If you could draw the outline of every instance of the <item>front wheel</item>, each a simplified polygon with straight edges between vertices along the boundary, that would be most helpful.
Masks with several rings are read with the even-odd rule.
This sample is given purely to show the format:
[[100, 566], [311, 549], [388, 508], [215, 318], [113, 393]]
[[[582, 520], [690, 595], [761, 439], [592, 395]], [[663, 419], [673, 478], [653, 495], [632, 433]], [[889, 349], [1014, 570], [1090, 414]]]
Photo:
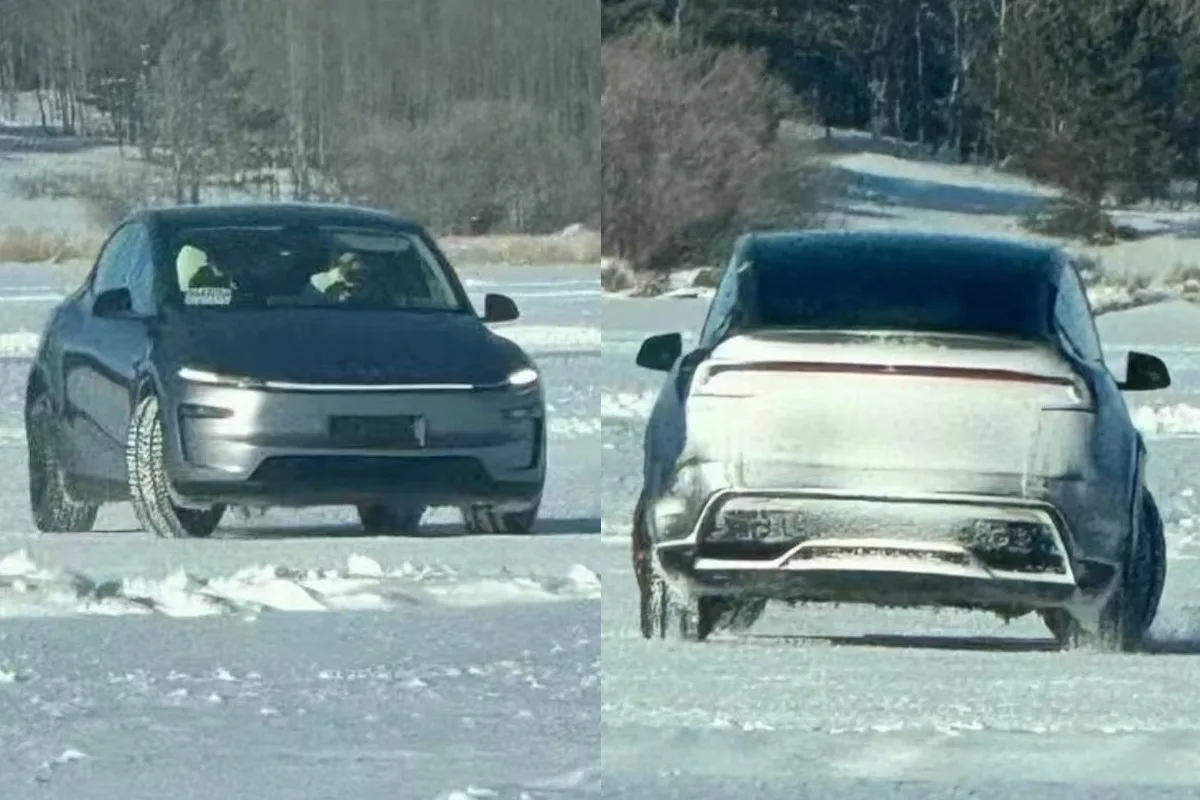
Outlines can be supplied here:
[[158, 398], [152, 395], [138, 402], [130, 423], [126, 451], [126, 460], [131, 501], [136, 517], [144, 529], [164, 538], [201, 538], [210, 536], [218, 526], [226, 510], [225, 505], [216, 505], [203, 509], [194, 509], [177, 506], [171, 499], [165, 461], [165, 439]]
[[1150, 492], [1145, 490], [1141, 505], [1138, 537], [1134, 551], [1130, 555], [1120, 582], [1101, 613], [1099, 630], [1087, 631], [1063, 609], [1053, 609], [1042, 613], [1043, 619], [1059, 644], [1065, 647], [1120, 652], [1131, 652], [1140, 649], [1155, 618], [1165, 584], [1166, 570], [1166, 545], [1164, 528], [1158, 506]]
[[46, 533], [70, 532], [74, 533], [91, 531], [98, 515], [99, 506], [74, 499], [70, 494], [68, 480], [61, 456], [58, 422], [49, 396], [43, 394], [33, 399], [27, 411], [28, 481], [29, 501], [34, 523], [38, 531]]

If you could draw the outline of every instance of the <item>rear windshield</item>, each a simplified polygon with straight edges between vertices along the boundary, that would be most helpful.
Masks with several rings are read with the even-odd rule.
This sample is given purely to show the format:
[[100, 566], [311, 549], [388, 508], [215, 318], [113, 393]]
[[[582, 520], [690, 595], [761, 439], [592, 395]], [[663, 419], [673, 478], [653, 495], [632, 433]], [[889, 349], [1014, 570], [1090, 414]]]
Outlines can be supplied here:
[[997, 259], [991, 262], [973, 256], [970, 264], [927, 250], [916, 253], [897, 251], [818, 252], [814, 250], [787, 256], [768, 254], [754, 261], [755, 318], [751, 325], [771, 328], [902, 331], [996, 336], [1040, 340], [1047, 338], [1051, 320], [1052, 288], [1038, 269]]
[[210, 227], [186, 227], [173, 230], [168, 242], [170, 281], [177, 305], [218, 309], [314, 307], [352, 309], [391, 309], [421, 311], [465, 311], [460, 289], [429, 246], [418, 236], [407, 231], [349, 226], [268, 226], [230, 225]]

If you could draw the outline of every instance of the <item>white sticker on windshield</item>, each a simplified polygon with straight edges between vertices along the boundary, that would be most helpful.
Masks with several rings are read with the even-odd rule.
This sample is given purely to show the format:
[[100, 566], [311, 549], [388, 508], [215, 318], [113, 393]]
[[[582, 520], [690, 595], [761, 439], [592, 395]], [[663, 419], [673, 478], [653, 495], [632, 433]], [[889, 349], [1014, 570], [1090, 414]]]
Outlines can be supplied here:
[[189, 306], [204, 305], [231, 305], [232, 291], [227, 288], [213, 288], [200, 288], [188, 289], [184, 294], [184, 303]]

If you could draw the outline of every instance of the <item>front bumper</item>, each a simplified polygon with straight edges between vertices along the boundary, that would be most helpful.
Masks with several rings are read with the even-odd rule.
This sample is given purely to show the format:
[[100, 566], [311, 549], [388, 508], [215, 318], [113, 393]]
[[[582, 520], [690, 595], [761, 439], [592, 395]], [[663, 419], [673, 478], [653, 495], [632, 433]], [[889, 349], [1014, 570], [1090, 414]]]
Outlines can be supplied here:
[[[168, 474], [177, 503], [194, 507], [218, 503], [281, 506], [336, 505], [405, 500], [433, 506], [492, 504], [502, 511], [523, 509], [540, 497], [545, 475], [545, 410], [540, 388], [470, 390], [466, 389], [376, 390], [284, 390], [177, 383], [164, 409]], [[330, 428], [330, 417], [410, 415], [420, 419], [421, 441], [397, 445], [371, 441], [349, 444], [336, 438]]]
[[[707, 495], [698, 513], [685, 515], [687, 528], [656, 532], [654, 554], [660, 572], [686, 594], [717, 596], [751, 595], [790, 602], [848, 602], [890, 606], [939, 606], [1006, 611], [1017, 615], [1033, 609], [1093, 604], [1095, 595], [1108, 589], [1113, 572], [1104, 565], [1075, 559], [1072, 533], [1065, 519], [1051, 503], [1020, 497], [957, 493], [873, 493], [827, 489], [719, 490]], [[660, 513], [656, 526], [669, 528], [671, 521]]]

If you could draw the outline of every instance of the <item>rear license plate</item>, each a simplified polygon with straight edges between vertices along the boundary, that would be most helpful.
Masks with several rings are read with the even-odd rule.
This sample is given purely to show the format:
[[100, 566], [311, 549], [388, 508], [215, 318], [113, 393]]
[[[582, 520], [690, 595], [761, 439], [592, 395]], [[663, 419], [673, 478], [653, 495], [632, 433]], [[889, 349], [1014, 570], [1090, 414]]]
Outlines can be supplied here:
[[407, 449], [425, 447], [426, 427], [424, 418], [419, 416], [377, 416], [334, 416], [329, 418], [329, 432], [334, 444], [338, 446]]
[[708, 538], [726, 541], [765, 542], [786, 542], [804, 537], [807, 532], [803, 523], [803, 516], [796, 512], [760, 510], [736, 509], [721, 511], [717, 518], [717, 530]]

